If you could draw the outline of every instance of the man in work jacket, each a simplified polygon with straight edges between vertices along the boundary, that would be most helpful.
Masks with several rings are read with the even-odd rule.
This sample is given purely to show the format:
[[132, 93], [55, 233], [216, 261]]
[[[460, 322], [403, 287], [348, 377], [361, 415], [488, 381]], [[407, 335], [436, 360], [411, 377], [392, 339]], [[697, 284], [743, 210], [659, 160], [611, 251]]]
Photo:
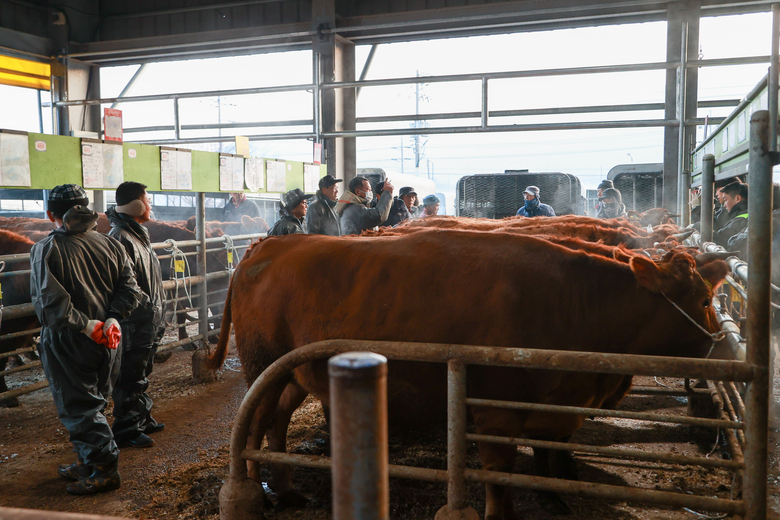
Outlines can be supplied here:
[[39, 348], [41, 360], [60, 419], [67, 430], [78, 462], [58, 467], [58, 472], [63, 478], [75, 481], [66, 487], [68, 493], [82, 495], [118, 489], [121, 483], [118, 467], [119, 450], [103, 412], [119, 372], [120, 321], [124, 319], [141, 303], [147, 303], [136, 282], [131, 263], [120, 243], [94, 230], [99, 215], [87, 208], [88, 198], [82, 187], [74, 183], [55, 187], [49, 194], [47, 216], [58, 226], [50, 235], [33, 246], [31, 252], [31, 294], [36, 313], [42, 325]]
[[543, 216], [546, 217], [554, 217], [555, 213], [552, 207], [546, 204], [540, 202], [540, 189], [535, 186], [529, 186], [524, 190], [523, 194], [525, 201], [525, 205], [518, 209], [516, 216], [531, 217]]
[[363, 231], [378, 226], [388, 218], [393, 200], [393, 186], [389, 180], [384, 181], [383, 192], [375, 208], [369, 207], [373, 196], [369, 180], [361, 176], [357, 176], [350, 181], [348, 189], [339, 201], [336, 207], [336, 212], [341, 218], [341, 229], [343, 235], [359, 234]]
[[149, 305], [141, 305], [126, 319], [120, 323], [123, 333], [123, 346], [120, 375], [113, 391], [115, 421], [112, 426], [113, 434], [119, 447], [151, 447], [155, 441], [146, 434], [162, 430], [165, 426], [151, 417], [152, 399], [146, 392], [149, 385], [148, 377], [153, 369], [153, 358], [164, 330], [163, 310], [164, 300], [161, 270], [158, 258], [151, 246], [148, 230], [142, 224], [150, 220], [151, 207], [144, 184], [129, 181], [121, 184], [116, 191], [116, 206], [108, 209], [106, 214], [111, 224], [109, 235], [121, 243], [132, 263], [135, 277], [142, 292], [148, 297]]
[[281, 218], [274, 225], [268, 233], [268, 236], [280, 236], [290, 234], [307, 234], [303, 227], [304, 219], [307, 213], [308, 201], [313, 195], [304, 194], [302, 190], [297, 188], [287, 192], [281, 196], [280, 207], [280, 212]]
[[730, 239], [748, 227], [748, 185], [735, 180], [735, 182], [721, 188], [724, 206], [728, 212], [728, 216], [729, 220], [725, 226], [713, 234], [713, 239], [715, 243], [724, 247], [728, 247], [729, 238]]
[[306, 216], [306, 228], [309, 234], [320, 234], [334, 236], [341, 236], [340, 218], [335, 211], [339, 193], [339, 189], [338, 184], [344, 180], [335, 178], [329, 174], [322, 177], [319, 181], [319, 189], [316, 193], [314, 202], [309, 205]]

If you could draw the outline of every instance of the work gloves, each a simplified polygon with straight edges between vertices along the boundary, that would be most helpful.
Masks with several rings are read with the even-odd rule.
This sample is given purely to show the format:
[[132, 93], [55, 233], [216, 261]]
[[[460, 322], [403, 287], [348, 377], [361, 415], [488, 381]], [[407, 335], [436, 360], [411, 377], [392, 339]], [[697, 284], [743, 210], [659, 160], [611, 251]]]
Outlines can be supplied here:
[[97, 320], [89, 320], [87, 326], [81, 331], [93, 341], [103, 345], [112, 350], [117, 349], [121, 341], [121, 328], [118, 321], [114, 318], [110, 318], [104, 322]]

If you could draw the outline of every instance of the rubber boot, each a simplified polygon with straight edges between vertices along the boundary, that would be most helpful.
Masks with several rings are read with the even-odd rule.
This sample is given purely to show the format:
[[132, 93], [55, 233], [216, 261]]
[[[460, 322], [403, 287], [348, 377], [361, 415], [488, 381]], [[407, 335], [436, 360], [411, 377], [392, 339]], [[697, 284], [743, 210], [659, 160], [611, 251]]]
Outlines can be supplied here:
[[77, 481], [86, 478], [92, 474], [93, 470], [92, 466], [85, 465], [79, 458], [77, 461], [71, 464], [63, 464], [59, 465], [57, 472], [61, 477], [70, 480]]
[[87, 495], [116, 490], [121, 486], [121, 478], [118, 469], [118, 458], [111, 463], [104, 465], [97, 465], [93, 466], [93, 471], [88, 477], [68, 485], [66, 489], [68, 493], [76, 495]]

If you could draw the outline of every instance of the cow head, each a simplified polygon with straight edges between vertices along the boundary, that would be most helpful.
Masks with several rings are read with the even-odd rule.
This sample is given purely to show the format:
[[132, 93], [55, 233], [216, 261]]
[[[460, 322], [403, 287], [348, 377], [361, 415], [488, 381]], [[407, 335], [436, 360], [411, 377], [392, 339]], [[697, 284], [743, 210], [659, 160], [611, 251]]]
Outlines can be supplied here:
[[[694, 321], [713, 333], [719, 330], [712, 306], [713, 293], [722, 283], [729, 271], [728, 265], [724, 261], [716, 259], [698, 265], [692, 256], [682, 251], [670, 251], [657, 263], [647, 258], [639, 256], [631, 258], [629, 264], [640, 286], [654, 293], [663, 295], [675, 304]], [[709, 347], [710, 341], [702, 332], [690, 327], [691, 334], [698, 338]], [[684, 318], [682, 312], [670, 306], [669, 309], [673, 316], [677, 312], [676, 319]]]

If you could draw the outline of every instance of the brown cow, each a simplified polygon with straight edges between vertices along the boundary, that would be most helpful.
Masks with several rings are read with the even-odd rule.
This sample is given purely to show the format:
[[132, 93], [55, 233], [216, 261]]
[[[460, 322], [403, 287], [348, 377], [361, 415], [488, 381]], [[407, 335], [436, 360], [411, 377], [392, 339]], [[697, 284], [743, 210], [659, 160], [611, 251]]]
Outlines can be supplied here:
[[[222, 325], [223, 333], [234, 323], [236, 342], [247, 382], [251, 384], [266, 366], [297, 347], [320, 340], [341, 338], [462, 344], [657, 355], [704, 356], [713, 343], [662, 295], [666, 295], [708, 331], [718, 330], [711, 307], [712, 292], [729, 270], [723, 261], [714, 261], [695, 269], [691, 255], [674, 252], [658, 265], [643, 256], [634, 256], [626, 263], [570, 249], [537, 238], [513, 234], [430, 230], [403, 236], [362, 237], [292, 236], [272, 237], [255, 244], [239, 265], [229, 290]], [[469, 397], [599, 407], [625, 384], [625, 376], [471, 366], [468, 370]], [[444, 425], [446, 410], [446, 370], [442, 364], [389, 362], [388, 394], [390, 425]], [[475, 407], [471, 411], [478, 434], [564, 440], [579, 428], [585, 417]], [[289, 417], [309, 392], [328, 403], [328, 381], [325, 361], [297, 368], [278, 405], [273, 427], [268, 433], [270, 450], [284, 451]], [[512, 471], [516, 447], [482, 443], [478, 446], [484, 470]], [[517, 519], [507, 488], [487, 485], [486, 519]], [[220, 367], [227, 353], [228, 333], [207, 361], [211, 369]], [[255, 423], [253, 443], [258, 447], [269, 425]], [[274, 484], [280, 496], [292, 492], [283, 478]], [[313, 273], [330, 272], [316, 284], [309, 283]], [[611, 322], [609, 342], [602, 336], [604, 322]], [[536, 298], [527, 298], [525, 288], [532, 284]], [[408, 298], [423, 288], [427, 298]], [[258, 480], [257, 468], [252, 466], [250, 475]]]
[[[1, 303], [5, 306], [18, 305], [31, 302], [30, 293], [30, 274], [0, 277], [0, 284], [2, 284], [2, 298]], [[0, 255], [25, 254], [29, 253], [34, 242], [18, 234], [0, 228]], [[0, 321], [0, 336], [32, 329], [40, 326], [38, 318], [34, 315]], [[26, 335], [7, 340], [0, 340], [0, 353], [4, 353], [33, 346], [33, 335]], [[6, 263], [4, 272], [29, 271], [30, 267], [29, 260], [22, 262]], [[14, 407], [20, 405], [17, 397], [0, 402], [0, 407]], [[0, 376], [0, 392], [9, 391], [4, 378]], [[5, 370], [9, 358], [0, 358], [0, 372]], [[27, 356], [34, 359], [36, 354]]]

